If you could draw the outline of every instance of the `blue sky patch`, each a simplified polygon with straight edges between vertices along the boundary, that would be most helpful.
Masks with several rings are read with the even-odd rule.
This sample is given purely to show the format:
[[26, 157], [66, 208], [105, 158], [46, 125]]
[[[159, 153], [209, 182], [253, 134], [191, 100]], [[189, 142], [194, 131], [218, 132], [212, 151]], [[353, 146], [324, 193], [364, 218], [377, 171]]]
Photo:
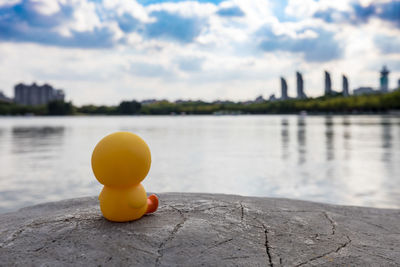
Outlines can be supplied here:
[[[313, 62], [322, 62], [340, 58], [342, 55], [342, 50], [337, 41], [334, 40], [334, 33], [319, 29], [309, 29], [317, 33], [319, 37], [299, 38], [295, 38], [285, 35], [276, 35], [269, 27], [265, 27], [258, 32], [262, 39], [260, 43], [260, 48], [266, 52], [283, 51], [297, 53], [303, 53], [306, 60]], [[303, 32], [308, 29], [302, 29]]]
[[239, 7], [235, 6], [234, 7], [222, 8], [217, 11], [217, 13], [219, 16], [228, 17], [243, 17], [245, 14]]
[[176, 41], [183, 43], [187, 43], [191, 42], [200, 34], [202, 29], [205, 25], [204, 21], [195, 17], [191, 18], [183, 17], [179, 15], [170, 13], [165, 11], [157, 11], [150, 14], [158, 20], [145, 26], [145, 30], [144, 34], [149, 38], [160, 38], [160, 39]]
[[[187, 0], [138, 0], [138, 4], [139, 3], [146, 6], [147, 5], [162, 3], [172, 3], [187, 2]], [[224, 1], [225, 0], [197, 0], [197, 2], [204, 3], [209, 3], [218, 4]]]

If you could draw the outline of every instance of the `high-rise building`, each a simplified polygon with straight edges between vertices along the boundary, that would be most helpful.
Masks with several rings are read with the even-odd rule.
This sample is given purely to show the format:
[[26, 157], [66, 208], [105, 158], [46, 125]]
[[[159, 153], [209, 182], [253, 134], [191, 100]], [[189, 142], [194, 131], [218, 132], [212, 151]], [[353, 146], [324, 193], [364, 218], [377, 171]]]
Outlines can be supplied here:
[[388, 83], [388, 76], [390, 72], [387, 68], [388, 67], [384, 66], [383, 67], [380, 73], [380, 91], [385, 93], [388, 92], [389, 88]]
[[63, 91], [55, 89], [51, 86], [47, 84], [42, 85], [44, 86], [38, 86], [35, 82], [31, 85], [26, 85], [21, 83], [14, 86], [14, 99], [15, 103], [22, 105], [29, 105], [33, 106], [38, 105], [42, 105], [46, 104], [51, 101], [56, 100], [64, 100], [65, 95]]
[[349, 96], [349, 87], [348, 78], [344, 75], [342, 75], [343, 82], [342, 83], [343, 90], [342, 91], [343, 96]]
[[298, 99], [302, 99], [306, 98], [306, 96], [304, 92], [304, 84], [303, 80], [302, 75], [300, 72], [296, 72], [296, 76], [297, 92], [297, 97]]
[[286, 100], [288, 99], [288, 95], [287, 91], [288, 89], [286, 80], [282, 77], [280, 78], [281, 80], [281, 100]]
[[332, 93], [332, 87], [331, 78], [329, 72], [325, 71], [325, 95], [331, 95]]

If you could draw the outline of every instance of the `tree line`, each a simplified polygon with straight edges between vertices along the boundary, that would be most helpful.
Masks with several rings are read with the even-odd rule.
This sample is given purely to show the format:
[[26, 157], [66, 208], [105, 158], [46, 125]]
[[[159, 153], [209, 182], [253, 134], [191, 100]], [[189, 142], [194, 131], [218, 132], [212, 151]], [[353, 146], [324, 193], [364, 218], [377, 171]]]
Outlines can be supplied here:
[[201, 101], [192, 101], [188, 102], [174, 103], [167, 101], [159, 101], [154, 103], [143, 105], [139, 102], [134, 100], [130, 101], [122, 101], [118, 106], [106, 106], [86, 105], [78, 107], [74, 106], [72, 102], [54, 101], [42, 106], [24, 106], [11, 103], [0, 103], [0, 115], [23, 115], [27, 114], [40, 115], [159, 115], [182, 114], [292, 114], [304, 111], [311, 113], [343, 113], [386, 112], [390, 110], [400, 110], [400, 89], [390, 93], [344, 97], [342, 96], [326, 96], [301, 100], [295, 99], [291, 99], [283, 101], [267, 101], [259, 103], [238, 103], [232, 102], [212, 103]]

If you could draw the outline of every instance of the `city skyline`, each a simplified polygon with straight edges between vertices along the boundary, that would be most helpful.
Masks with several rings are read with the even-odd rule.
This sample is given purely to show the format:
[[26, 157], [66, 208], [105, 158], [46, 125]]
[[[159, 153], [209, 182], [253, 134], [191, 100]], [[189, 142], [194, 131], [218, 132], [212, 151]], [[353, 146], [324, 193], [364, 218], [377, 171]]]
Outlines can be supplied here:
[[[340, 88], [342, 73], [349, 77], [351, 89], [375, 84], [379, 77], [377, 66], [387, 65], [391, 72], [388, 88], [395, 88], [400, 74], [400, 25], [399, 21], [400, 1], [341, 0], [337, 1], [290, 0], [286, 1], [270, 0], [238, 1], [182, 1], [88, 0], [76, 1], [14, 0], [0, 2], [0, 55], [2, 59], [0, 83], [0, 90], [10, 96], [16, 83], [49, 83], [65, 89], [67, 99], [77, 104], [116, 104], [122, 99], [180, 99], [185, 98], [210, 100], [219, 99], [245, 100], [261, 94], [265, 96], [280, 92], [280, 81], [277, 77], [293, 77], [293, 73], [300, 71], [303, 75], [305, 93], [310, 97], [319, 96], [324, 85], [320, 70], [330, 71], [334, 89]], [[290, 97], [297, 81], [287, 78]]]
[[[333, 87], [333, 83], [331, 77], [331, 73], [325, 70], [324, 71], [324, 87], [323, 92], [320, 96], [332, 95], [339, 94], [345, 96], [361, 94], [382, 93], [386, 93], [400, 88], [400, 80], [399, 78], [397, 87], [391, 88], [390, 89], [388, 85], [390, 80], [389, 77], [390, 71], [385, 64], [379, 72], [380, 74], [379, 83], [377, 87], [373, 86], [366, 85], [356, 88], [350, 89], [348, 77], [344, 74], [342, 74], [342, 79], [341, 88]], [[306, 92], [304, 85], [303, 74], [296, 70], [296, 97], [291, 97], [288, 92], [289, 88], [285, 77], [280, 77], [281, 85], [281, 98], [275, 98], [275, 93], [271, 94], [270, 99], [278, 100], [284, 100], [292, 98], [299, 99], [308, 98]], [[367, 87], [367, 90], [362, 90]]]
[[[50, 85], [46, 83], [41, 86], [34, 83], [31, 85], [27, 85], [20, 83], [14, 86], [14, 98], [5, 96], [1, 90], [0, 93], [0, 100], [7, 102], [15, 102], [16, 104], [27, 105], [42, 105], [54, 100], [65, 100], [65, 95], [64, 90], [59, 89], [55, 89]], [[318, 96], [331, 96], [339, 94], [345, 97], [352, 95], [357, 95], [379, 93], [387, 93], [400, 88], [400, 78], [398, 81], [398, 86], [392, 89], [388, 88], [390, 71], [385, 64], [380, 71], [379, 87], [373, 87], [367, 86], [356, 88], [350, 90], [348, 77], [344, 74], [342, 74], [342, 85], [341, 90], [338, 88], [333, 88], [332, 84], [331, 75], [328, 71], [324, 70], [324, 93]], [[281, 94], [280, 97], [276, 97], [274, 93], [269, 96], [269, 101], [285, 100], [292, 99], [305, 99], [309, 98], [305, 92], [303, 76], [302, 72], [296, 71], [296, 96], [292, 98], [289, 94], [289, 90], [286, 79], [285, 77], [280, 77], [280, 82], [281, 86], [280, 90]], [[239, 100], [238, 102], [247, 103], [247, 102], [258, 103], [265, 101], [263, 93], [262, 95], [257, 96], [254, 101]], [[159, 101], [161, 99], [152, 98], [146, 99], [133, 99], [143, 103], [151, 103]], [[178, 103], [188, 101], [202, 101], [202, 99], [193, 100], [186, 98], [180, 98], [172, 101]], [[213, 102], [233, 101], [230, 99], [214, 99]], [[122, 102], [127, 99], [121, 99]]]

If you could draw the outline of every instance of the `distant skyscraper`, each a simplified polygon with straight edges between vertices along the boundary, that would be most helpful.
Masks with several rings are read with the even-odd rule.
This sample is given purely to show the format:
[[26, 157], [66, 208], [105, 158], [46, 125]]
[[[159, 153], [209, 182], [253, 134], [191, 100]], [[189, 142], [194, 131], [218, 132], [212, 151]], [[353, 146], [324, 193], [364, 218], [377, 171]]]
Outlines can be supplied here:
[[389, 71], [386, 66], [383, 66], [383, 67], [380, 73], [381, 74], [380, 79], [380, 88], [381, 92], [388, 92], [388, 76], [390, 72]]
[[57, 90], [47, 84], [42, 85], [44, 86], [39, 86], [34, 83], [31, 86], [20, 83], [14, 87], [14, 99], [15, 103], [22, 105], [33, 105], [31, 106], [40, 105], [44, 105], [51, 101], [56, 100], [64, 100], [64, 92], [61, 90]]
[[288, 99], [288, 95], [287, 91], [288, 89], [286, 80], [282, 77], [281, 78], [281, 99], [284, 100]]
[[343, 81], [342, 85], [343, 89], [342, 93], [344, 97], [345, 96], [349, 96], [349, 86], [347, 77], [344, 75], [342, 75]]
[[302, 75], [300, 72], [296, 72], [296, 76], [297, 90], [297, 97], [298, 99], [302, 99], [306, 98], [306, 96], [304, 92], [304, 85]]
[[332, 87], [331, 78], [329, 72], [325, 71], [325, 95], [329, 95], [332, 94]]

